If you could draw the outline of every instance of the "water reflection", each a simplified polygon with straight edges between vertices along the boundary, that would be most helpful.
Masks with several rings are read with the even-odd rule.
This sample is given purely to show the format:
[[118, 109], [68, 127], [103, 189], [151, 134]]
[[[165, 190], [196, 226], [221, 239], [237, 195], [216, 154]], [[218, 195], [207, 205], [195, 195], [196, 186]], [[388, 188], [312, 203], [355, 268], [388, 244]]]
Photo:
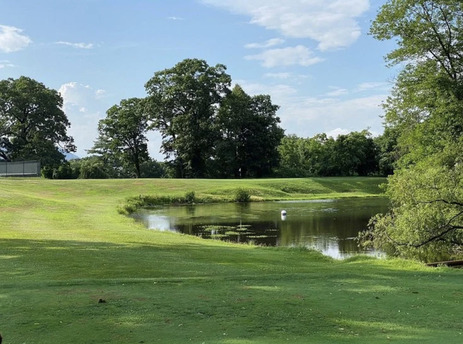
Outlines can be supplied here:
[[[205, 238], [214, 238], [240, 242], [251, 242], [262, 245], [285, 246], [305, 246], [317, 249], [330, 256], [337, 258], [341, 258], [358, 253], [367, 253], [359, 249], [355, 240], [359, 231], [365, 229], [369, 219], [374, 214], [387, 211], [388, 201], [382, 198], [370, 198], [368, 199], [357, 199], [269, 202], [241, 204], [213, 204], [190, 206], [172, 206], [138, 213], [133, 216], [141, 221], [150, 229], [166, 230], [201, 236]], [[286, 210], [286, 216], [281, 212]]]

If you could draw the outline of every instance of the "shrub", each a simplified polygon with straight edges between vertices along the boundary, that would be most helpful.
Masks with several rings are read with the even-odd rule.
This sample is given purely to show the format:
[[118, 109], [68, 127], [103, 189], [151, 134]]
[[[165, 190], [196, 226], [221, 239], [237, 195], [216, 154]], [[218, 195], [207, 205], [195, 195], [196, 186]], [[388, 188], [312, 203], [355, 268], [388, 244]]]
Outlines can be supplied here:
[[189, 191], [191, 192], [187, 192], [184, 197], [185, 199], [185, 203], [190, 204], [194, 204], [196, 200], [195, 193], [194, 191]]
[[242, 189], [240, 188], [235, 191], [234, 200], [237, 202], [243, 203], [251, 201], [250, 200], [251, 196], [248, 190]]

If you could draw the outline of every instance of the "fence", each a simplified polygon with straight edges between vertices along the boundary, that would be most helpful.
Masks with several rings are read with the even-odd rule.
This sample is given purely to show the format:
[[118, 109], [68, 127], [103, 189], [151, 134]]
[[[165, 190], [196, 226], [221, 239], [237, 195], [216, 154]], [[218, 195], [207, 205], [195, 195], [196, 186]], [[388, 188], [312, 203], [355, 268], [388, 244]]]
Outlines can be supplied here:
[[37, 177], [41, 175], [40, 162], [38, 161], [22, 161], [20, 162], [0, 162], [0, 177], [10, 177], [17, 176], [15, 177], [27, 176], [32, 177], [37, 176]]

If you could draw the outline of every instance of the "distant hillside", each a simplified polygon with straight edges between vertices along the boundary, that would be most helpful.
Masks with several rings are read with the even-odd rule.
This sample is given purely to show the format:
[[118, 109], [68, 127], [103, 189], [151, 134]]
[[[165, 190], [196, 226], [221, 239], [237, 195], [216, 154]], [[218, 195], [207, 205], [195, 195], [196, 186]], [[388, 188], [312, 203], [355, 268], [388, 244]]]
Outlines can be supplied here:
[[62, 153], [64, 154], [67, 161], [73, 160], [76, 159], [80, 159], [80, 157], [72, 153], [68, 153], [64, 152]]

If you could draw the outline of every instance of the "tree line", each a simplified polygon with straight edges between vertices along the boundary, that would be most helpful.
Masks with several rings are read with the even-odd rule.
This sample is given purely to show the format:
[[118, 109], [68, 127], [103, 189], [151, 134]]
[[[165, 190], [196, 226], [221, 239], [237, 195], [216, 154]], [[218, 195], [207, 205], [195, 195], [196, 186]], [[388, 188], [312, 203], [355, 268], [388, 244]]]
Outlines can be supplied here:
[[340, 135], [336, 138], [330, 137], [323, 133], [310, 138], [301, 138], [294, 135], [284, 136], [278, 148], [280, 161], [278, 168], [274, 170], [277, 177], [306, 177], [329, 176], [386, 176], [393, 173], [394, 164], [396, 157], [394, 150], [396, 146], [396, 140], [391, 131], [387, 131], [382, 135], [374, 138], [368, 130]]
[[[231, 79], [223, 65], [209, 66], [204, 60], [186, 59], [173, 67], [155, 73], [145, 86], [147, 94], [145, 98], [124, 99], [107, 110], [105, 118], [98, 122], [98, 136], [86, 158], [66, 162], [64, 153], [76, 151], [73, 138], [67, 135], [66, 131], [70, 124], [62, 108], [63, 100], [57, 92], [32, 79], [25, 77], [0, 81], [0, 158], [7, 161], [37, 159], [41, 161], [44, 176], [48, 178], [117, 178], [140, 177], [213, 178], [255, 178], [275, 176], [286, 177], [370, 175], [391, 173], [391, 169], [380, 163], [381, 153], [380, 138], [373, 139], [367, 131], [357, 132], [339, 136], [336, 140], [321, 133], [313, 138], [299, 138], [293, 135], [285, 136], [277, 112], [279, 107], [273, 104], [269, 95], [249, 96], [238, 84], [231, 88]], [[154, 130], [162, 134], [161, 151], [166, 159], [162, 162], [154, 161], [148, 154], [147, 134]]]
[[[293, 135], [284, 135], [277, 148], [277, 163], [267, 176], [270, 177], [289, 178], [322, 177], [333, 176], [385, 176], [393, 173], [393, 168], [397, 155], [393, 149], [396, 144], [395, 137], [389, 137], [387, 133], [374, 138], [368, 130], [341, 135], [336, 138], [329, 137], [325, 134], [318, 134], [311, 138], [304, 138]], [[99, 151], [99, 154], [81, 159], [72, 160], [51, 171], [49, 178], [61, 179], [66, 178], [129, 178], [135, 175], [136, 165], [127, 160], [128, 165], [124, 167], [123, 160], [117, 161], [117, 156], [110, 150], [103, 151], [98, 143], [94, 149]], [[167, 178], [174, 177], [175, 170], [167, 163], [155, 161], [148, 156], [138, 166], [141, 178]], [[242, 178], [239, 161], [234, 161], [235, 157], [232, 150], [228, 150], [224, 147], [217, 147], [224, 150], [224, 155], [222, 167], [219, 162], [215, 163], [217, 174], [212, 177], [219, 178]], [[257, 159], [253, 164], [260, 164]]]

